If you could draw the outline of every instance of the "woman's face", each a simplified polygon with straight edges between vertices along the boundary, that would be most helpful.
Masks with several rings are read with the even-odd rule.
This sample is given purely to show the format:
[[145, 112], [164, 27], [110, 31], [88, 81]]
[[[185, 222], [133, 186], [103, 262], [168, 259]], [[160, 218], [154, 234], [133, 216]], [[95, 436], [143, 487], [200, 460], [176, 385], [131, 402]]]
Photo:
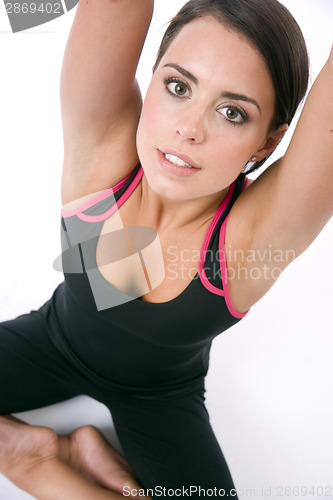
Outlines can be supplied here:
[[260, 151], [266, 143], [269, 126], [273, 117], [275, 100], [274, 88], [264, 58], [238, 33], [229, 29], [213, 18], [205, 17], [194, 21], [185, 26], [175, 38], [161, 60], [154, 74], [144, 102], [137, 135], [138, 153], [150, 187], [155, 193], [175, 201], [183, 201], [217, 193], [228, 187], [237, 177], [245, 165], [254, 156], [260, 159], [268, 154]]

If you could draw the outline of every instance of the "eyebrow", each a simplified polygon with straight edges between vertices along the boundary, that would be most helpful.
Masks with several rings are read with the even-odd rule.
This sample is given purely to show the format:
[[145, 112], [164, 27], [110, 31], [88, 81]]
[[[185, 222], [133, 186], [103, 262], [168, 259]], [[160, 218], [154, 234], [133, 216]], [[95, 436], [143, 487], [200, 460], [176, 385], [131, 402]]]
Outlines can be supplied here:
[[164, 64], [163, 68], [168, 67], [170, 67], [176, 70], [184, 76], [190, 80], [196, 85], [198, 85], [198, 80], [194, 75], [177, 64], [170, 63], [165, 65]]
[[256, 100], [245, 95], [226, 91], [221, 94], [221, 97], [228, 98], [234, 100], [239, 100], [243, 101], [248, 102], [256, 106], [261, 114], [262, 112], [260, 107], [257, 101]]
[[[262, 112], [259, 103], [254, 99], [250, 97], [243, 94], [234, 93], [234, 92], [225, 91], [221, 93], [220, 97], [227, 98], [234, 100], [238, 100], [248, 102], [256, 106], [261, 114]], [[182, 67], [174, 63], [164, 64], [163, 68], [170, 67], [174, 69], [190, 80], [196, 85], [199, 85], [198, 79], [191, 73]]]

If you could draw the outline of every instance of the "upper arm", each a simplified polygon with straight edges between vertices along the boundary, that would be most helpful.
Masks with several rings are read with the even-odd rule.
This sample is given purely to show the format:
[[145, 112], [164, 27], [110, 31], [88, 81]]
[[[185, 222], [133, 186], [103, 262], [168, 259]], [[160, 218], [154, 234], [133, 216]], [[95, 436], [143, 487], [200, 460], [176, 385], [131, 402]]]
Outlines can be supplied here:
[[285, 156], [262, 175], [256, 187], [254, 182], [253, 199], [258, 195], [262, 205], [262, 213], [266, 217], [257, 217], [258, 228], [262, 233], [267, 231], [269, 226], [275, 246], [284, 249], [293, 247], [296, 256], [303, 252], [316, 237], [332, 215], [333, 211], [333, 49], [331, 56], [319, 75], [308, 96], [292, 139]]
[[[256, 267], [255, 279], [241, 280], [234, 286], [234, 301], [239, 310], [245, 310], [262, 297], [278, 278], [279, 272], [272, 272], [278, 268], [280, 272], [296, 257], [302, 253], [313, 241], [333, 214], [333, 52], [319, 75], [308, 96], [292, 139], [285, 156], [267, 169], [238, 199], [230, 214], [226, 234], [227, 246], [232, 250], [243, 249], [243, 266], [247, 267], [249, 277], [252, 268]], [[227, 267], [234, 267], [234, 273], [239, 263], [230, 261]], [[251, 251], [251, 259], [245, 258]]]
[[[64, 143], [64, 186], [70, 184], [77, 174], [81, 182], [86, 170], [91, 181], [90, 169], [99, 177], [99, 183], [94, 190], [102, 189], [124, 177], [135, 165], [135, 135], [141, 107], [141, 96], [135, 77], [137, 66], [152, 14], [154, 0], [79, 0], [64, 54], [60, 86], [61, 108]], [[109, 166], [112, 159], [113, 169], [101, 166], [100, 159]]]

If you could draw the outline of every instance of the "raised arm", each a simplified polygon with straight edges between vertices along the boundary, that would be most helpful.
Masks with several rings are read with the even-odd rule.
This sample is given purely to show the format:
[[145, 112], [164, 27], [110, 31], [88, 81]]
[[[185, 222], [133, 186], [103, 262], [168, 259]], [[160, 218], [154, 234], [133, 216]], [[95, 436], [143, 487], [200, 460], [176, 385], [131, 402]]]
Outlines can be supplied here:
[[[254, 262], [242, 263], [250, 267], [261, 265], [262, 270], [261, 279], [240, 282], [233, 287], [235, 307], [243, 311], [255, 303], [272, 285], [278, 276], [273, 276], [271, 270], [278, 265], [271, 257], [278, 253], [282, 256], [292, 255], [297, 258], [314, 240], [333, 214], [333, 48], [330, 56], [309, 93], [289, 147], [284, 157], [267, 169], [244, 193], [237, 202], [230, 216], [226, 237], [228, 248], [249, 250], [259, 258]], [[282, 270], [289, 263], [287, 258], [278, 263]], [[235, 261], [229, 266], [237, 268], [238, 263]]]
[[61, 106], [64, 141], [64, 162], [62, 182], [62, 199], [64, 203], [98, 190], [105, 189], [116, 183], [133, 169], [137, 161], [135, 142], [135, 136], [141, 105], [141, 96], [135, 77], [135, 73], [152, 15], [154, 0], [80, 0], [78, 5], [65, 50], [61, 75]]

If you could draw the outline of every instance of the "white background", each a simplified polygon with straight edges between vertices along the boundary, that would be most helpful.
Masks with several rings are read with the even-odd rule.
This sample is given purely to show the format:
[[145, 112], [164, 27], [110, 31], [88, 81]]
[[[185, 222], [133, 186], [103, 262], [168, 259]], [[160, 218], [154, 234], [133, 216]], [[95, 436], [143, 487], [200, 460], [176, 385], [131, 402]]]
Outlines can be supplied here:
[[[215, 340], [212, 349], [210, 373], [207, 378], [207, 405], [215, 431], [232, 473], [240, 498], [278, 498], [276, 487], [331, 486], [331, 493], [325, 496], [319, 489], [316, 495], [298, 496], [296, 489], [290, 496], [285, 489], [283, 498], [333, 498], [333, 401], [332, 325], [331, 320], [333, 274], [331, 261], [333, 226], [332, 220], [307, 251], [287, 269], [273, 289], [258, 303], [244, 320]], [[1, 241], [0, 254], [0, 322], [39, 307], [50, 295], [62, 278], [51, 266], [59, 251], [60, 180], [62, 161], [62, 138], [59, 96], [59, 78], [63, 51], [75, 10], [43, 26], [12, 35], [6, 14], [0, 14], [0, 40], [1, 66], [0, 109], [1, 113], [0, 184]], [[311, 77], [313, 81], [328, 56], [332, 40], [333, 0], [283, 0], [284, 4], [292, 11], [304, 32], [311, 58]], [[59, 430], [65, 430], [89, 422], [104, 428], [110, 427], [108, 413], [102, 406], [87, 398], [80, 398], [74, 401], [24, 415], [30, 422], [42, 422]], [[147, 87], [159, 42], [167, 22], [184, 3], [179, 0], [156, 0], [154, 19], [137, 75], [144, 93]], [[6, 500], [31, 498], [12, 486], [4, 479], [0, 479], [0, 498]], [[289, 132], [271, 162], [283, 153], [291, 136]], [[326, 102], [322, 103], [313, 121], [313, 127], [325, 112]]]

